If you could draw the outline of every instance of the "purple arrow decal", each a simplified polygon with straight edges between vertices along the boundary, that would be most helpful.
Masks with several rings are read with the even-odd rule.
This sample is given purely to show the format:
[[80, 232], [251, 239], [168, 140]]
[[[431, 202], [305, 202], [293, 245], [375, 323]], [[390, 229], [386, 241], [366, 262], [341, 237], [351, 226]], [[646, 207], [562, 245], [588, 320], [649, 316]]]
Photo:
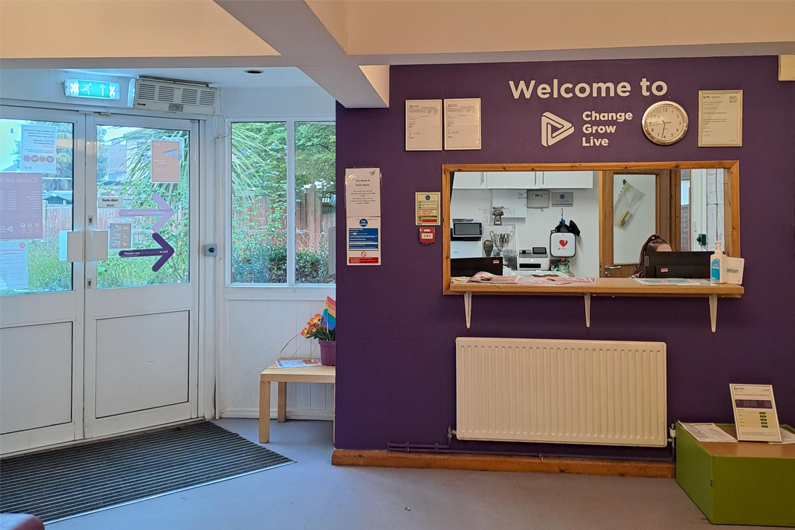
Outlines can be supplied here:
[[153, 265], [152, 270], [156, 272], [166, 263], [175, 252], [173, 248], [157, 233], [153, 233], [152, 237], [154, 240], [161, 248], [129, 250], [124, 250], [119, 252], [119, 256], [123, 258], [155, 256], [161, 256], [159, 260]]
[[174, 211], [166, 201], [155, 192], [153, 192], [151, 198], [155, 202], [160, 206], [160, 208], [148, 209], [123, 209], [119, 211], [119, 217], [161, 217], [153, 226], [153, 232], [157, 233], [174, 214]]

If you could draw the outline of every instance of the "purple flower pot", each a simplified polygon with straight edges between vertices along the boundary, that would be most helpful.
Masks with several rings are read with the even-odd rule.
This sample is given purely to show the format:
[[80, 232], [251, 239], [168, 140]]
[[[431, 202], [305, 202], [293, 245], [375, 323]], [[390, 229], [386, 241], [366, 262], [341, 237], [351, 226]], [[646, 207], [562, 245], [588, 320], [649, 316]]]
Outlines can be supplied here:
[[319, 340], [321, 359], [321, 364], [325, 366], [335, 366], [336, 350], [336, 341], [327, 341]]

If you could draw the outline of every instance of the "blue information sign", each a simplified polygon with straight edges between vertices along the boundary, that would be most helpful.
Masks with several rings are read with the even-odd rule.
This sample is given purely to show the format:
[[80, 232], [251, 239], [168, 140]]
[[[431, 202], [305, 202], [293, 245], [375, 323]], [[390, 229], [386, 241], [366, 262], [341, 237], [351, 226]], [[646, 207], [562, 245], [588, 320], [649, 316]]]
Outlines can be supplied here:
[[75, 97], [111, 100], [120, 100], [120, 87], [119, 83], [95, 80], [75, 79], [66, 79], [64, 85], [65, 95], [69, 97]]
[[349, 228], [349, 250], [378, 250], [378, 228]]

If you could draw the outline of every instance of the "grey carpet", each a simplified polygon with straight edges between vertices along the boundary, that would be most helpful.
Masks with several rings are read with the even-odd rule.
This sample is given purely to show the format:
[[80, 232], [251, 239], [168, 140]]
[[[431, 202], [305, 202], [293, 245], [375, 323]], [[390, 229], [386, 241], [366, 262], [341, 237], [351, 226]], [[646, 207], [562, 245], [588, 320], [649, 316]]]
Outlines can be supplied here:
[[287, 458], [249, 441], [212, 423], [205, 422], [171, 429], [28, 455], [7, 458], [0, 461], [0, 513], [32, 513], [47, 522], [66, 517], [227, 478], [292, 462]]

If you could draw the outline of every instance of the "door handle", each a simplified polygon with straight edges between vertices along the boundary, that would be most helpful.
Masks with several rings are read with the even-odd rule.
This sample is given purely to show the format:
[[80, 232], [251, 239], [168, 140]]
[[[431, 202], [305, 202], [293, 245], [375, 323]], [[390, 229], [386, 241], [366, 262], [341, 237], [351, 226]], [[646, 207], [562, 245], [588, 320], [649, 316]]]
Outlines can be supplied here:
[[86, 232], [87, 250], [86, 261], [103, 261], [108, 259], [108, 231], [92, 231], [90, 230]]
[[83, 236], [82, 231], [60, 230], [59, 253], [60, 261], [70, 262], [70, 263], [83, 261]]
[[613, 270], [621, 269], [621, 265], [614, 265], [610, 266], [606, 266], [604, 267], [605, 271], [605, 277], [610, 277], [610, 271]]

